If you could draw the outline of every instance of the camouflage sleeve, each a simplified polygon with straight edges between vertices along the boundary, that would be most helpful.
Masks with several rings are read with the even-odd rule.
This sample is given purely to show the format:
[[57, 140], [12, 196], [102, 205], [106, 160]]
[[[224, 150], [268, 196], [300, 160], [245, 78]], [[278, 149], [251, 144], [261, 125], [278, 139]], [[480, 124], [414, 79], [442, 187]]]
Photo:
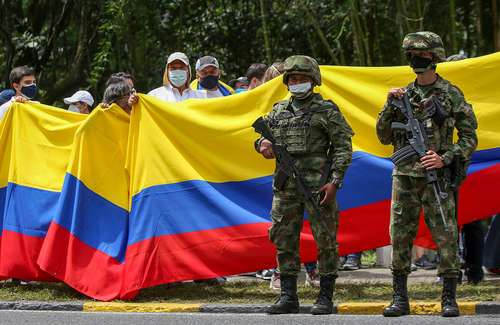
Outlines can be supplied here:
[[394, 119], [394, 111], [387, 100], [381, 112], [379, 113], [376, 124], [376, 130], [379, 140], [382, 144], [387, 145], [392, 143], [392, 133], [391, 124]]
[[451, 99], [453, 107], [453, 113], [455, 121], [455, 127], [458, 132], [458, 141], [450, 147], [451, 148], [441, 155], [444, 163], [447, 165], [451, 163], [455, 155], [461, 156], [463, 160], [470, 160], [471, 155], [476, 149], [478, 141], [476, 132], [477, 126], [477, 120], [472, 107], [469, 103], [468, 104], [460, 90], [456, 89], [451, 92]]
[[328, 111], [328, 120], [327, 127], [330, 140], [330, 150], [329, 155], [332, 159], [332, 167], [330, 179], [332, 183], [336, 184], [339, 188], [343, 182], [344, 175], [352, 160], [352, 141], [351, 139], [354, 134], [352, 129], [345, 119], [341, 112], [336, 108]]
[[[267, 122], [268, 120], [274, 118], [272, 117], [276, 114], [277, 106], [278, 108], [278, 103], [273, 105], [273, 108], [264, 118]], [[260, 147], [261, 143], [265, 138], [261, 136], [262, 137], [260, 137], [254, 141], [254, 147], [257, 152], [260, 153]]]

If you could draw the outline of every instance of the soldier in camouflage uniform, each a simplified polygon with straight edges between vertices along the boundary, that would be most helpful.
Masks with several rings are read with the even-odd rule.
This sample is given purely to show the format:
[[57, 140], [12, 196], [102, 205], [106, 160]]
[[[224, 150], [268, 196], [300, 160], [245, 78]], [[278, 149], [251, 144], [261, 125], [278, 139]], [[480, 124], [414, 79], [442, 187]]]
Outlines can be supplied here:
[[[391, 128], [392, 121], [406, 123], [407, 119], [391, 102], [392, 97], [400, 98], [407, 92], [415, 116], [422, 124], [427, 134], [427, 143], [429, 150], [424, 157], [420, 158], [416, 155], [400, 162], [394, 167], [393, 175], [390, 234], [393, 247], [393, 259], [392, 264], [394, 299], [391, 305], [384, 309], [384, 316], [399, 316], [409, 314], [409, 305], [407, 293], [407, 277], [410, 272], [410, 263], [412, 244], [417, 232], [420, 212], [423, 207], [426, 223], [438, 248], [440, 259], [438, 273], [443, 279], [442, 306], [442, 315], [447, 317], [460, 315], [455, 298], [457, 281], [459, 273], [457, 220], [455, 214], [455, 202], [453, 192], [465, 176], [465, 169], [470, 158], [477, 145], [476, 127], [477, 123], [472, 107], [466, 102], [462, 91], [436, 73], [436, 63], [446, 60], [443, 44], [439, 36], [431, 32], [418, 32], [406, 35], [402, 46], [417, 77], [415, 81], [404, 88], [390, 89], [386, 103], [378, 117], [376, 128], [378, 137], [382, 144], [393, 144], [395, 152], [409, 144], [405, 130]], [[437, 170], [440, 187], [447, 198], [441, 201], [446, 224], [443, 223], [432, 185], [427, 183], [426, 170]], [[453, 134], [455, 127], [458, 132], [458, 141], [453, 144]]]
[[[317, 300], [312, 309], [312, 314], [330, 314], [333, 309], [332, 299], [337, 271], [337, 262], [338, 258], [336, 234], [339, 215], [335, 199], [336, 190], [340, 187], [346, 170], [351, 161], [352, 155], [351, 139], [353, 132], [336, 105], [331, 101], [323, 99], [321, 95], [313, 92], [313, 87], [321, 85], [321, 77], [318, 64], [313, 58], [298, 55], [290, 57], [285, 61], [283, 80], [291, 94], [291, 98], [274, 104], [272, 111], [265, 117], [278, 144], [286, 145], [287, 149], [294, 158], [308, 188], [323, 194], [320, 204], [321, 217], [316, 217], [298, 190], [294, 178], [288, 177], [282, 186], [278, 186], [276, 181], [280, 168], [278, 161], [273, 184], [272, 226], [269, 231], [270, 240], [277, 246], [277, 257], [280, 274], [281, 292], [279, 301], [270, 307], [269, 313], [275, 314], [284, 313], [297, 313], [299, 309], [297, 293], [297, 275], [300, 270], [299, 239], [303, 222], [304, 208], [308, 213], [313, 235], [317, 243], [320, 280], [320, 292]], [[256, 150], [268, 159], [274, 158], [271, 142], [263, 137], [255, 142]]]

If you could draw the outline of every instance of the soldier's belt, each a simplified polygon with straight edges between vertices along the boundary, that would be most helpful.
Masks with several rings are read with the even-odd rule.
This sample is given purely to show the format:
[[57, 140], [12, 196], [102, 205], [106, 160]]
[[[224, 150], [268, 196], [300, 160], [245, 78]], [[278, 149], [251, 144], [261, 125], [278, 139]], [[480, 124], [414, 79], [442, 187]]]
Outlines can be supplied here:
[[391, 157], [391, 161], [396, 165], [398, 165], [406, 161], [407, 160], [412, 158], [418, 154], [416, 152], [409, 144], [393, 153]]

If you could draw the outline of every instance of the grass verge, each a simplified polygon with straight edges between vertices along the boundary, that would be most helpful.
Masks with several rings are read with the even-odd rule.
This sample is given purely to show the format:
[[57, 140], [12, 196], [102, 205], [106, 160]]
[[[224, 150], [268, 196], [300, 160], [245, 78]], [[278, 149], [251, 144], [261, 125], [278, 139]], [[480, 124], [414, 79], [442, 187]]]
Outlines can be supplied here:
[[[223, 285], [213, 286], [191, 283], [186, 283], [163, 285], [142, 290], [134, 302], [202, 303], [273, 303], [279, 292], [270, 290], [267, 282], [262, 282], [229, 282]], [[37, 283], [25, 285], [20, 285], [9, 283], [1, 283], [0, 288], [0, 301], [34, 301], [93, 301], [62, 283]], [[336, 303], [352, 301], [356, 302], [379, 301], [385, 301], [389, 302], [392, 298], [392, 289], [390, 284], [384, 283], [354, 283], [350, 284], [339, 284], [336, 289]], [[488, 281], [477, 285], [459, 285], [457, 292], [458, 301], [500, 301], [500, 281]], [[441, 294], [441, 286], [436, 284], [419, 283], [409, 285], [410, 300], [439, 301]], [[309, 287], [299, 286], [299, 297], [303, 303], [312, 303], [316, 297], [318, 289]]]

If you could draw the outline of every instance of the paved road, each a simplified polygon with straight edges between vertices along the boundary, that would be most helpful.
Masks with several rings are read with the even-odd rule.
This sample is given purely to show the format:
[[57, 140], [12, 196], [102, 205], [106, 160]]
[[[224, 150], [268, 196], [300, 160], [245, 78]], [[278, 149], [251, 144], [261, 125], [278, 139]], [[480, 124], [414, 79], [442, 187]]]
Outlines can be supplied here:
[[39, 324], [47, 324], [54, 325], [65, 324], [91, 325], [138, 324], [142, 325], [157, 324], [205, 325], [210, 324], [226, 325], [263, 324], [279, 325], [298, 324], [316, 325], [323, 324], [389, 325], [394, 324], [417, 325], [463, 324], [472, 325], [500, 324], [500, 315], [494, 316], [465, 316], [448, 320], [438, 316], [410, 316], [402, 318], [389, 319], [379, 316], [332, 315], [326, 316], [298, 315], [287, 315], [271, 316], [260, 314], [204, 314], [198, 313], [192, 314], [188, 313], [156, 314], [126, 313], [98, 313], [64, 312], [16, 311], [0, 311], [0, 324], [28, 324], [32, 325]]

